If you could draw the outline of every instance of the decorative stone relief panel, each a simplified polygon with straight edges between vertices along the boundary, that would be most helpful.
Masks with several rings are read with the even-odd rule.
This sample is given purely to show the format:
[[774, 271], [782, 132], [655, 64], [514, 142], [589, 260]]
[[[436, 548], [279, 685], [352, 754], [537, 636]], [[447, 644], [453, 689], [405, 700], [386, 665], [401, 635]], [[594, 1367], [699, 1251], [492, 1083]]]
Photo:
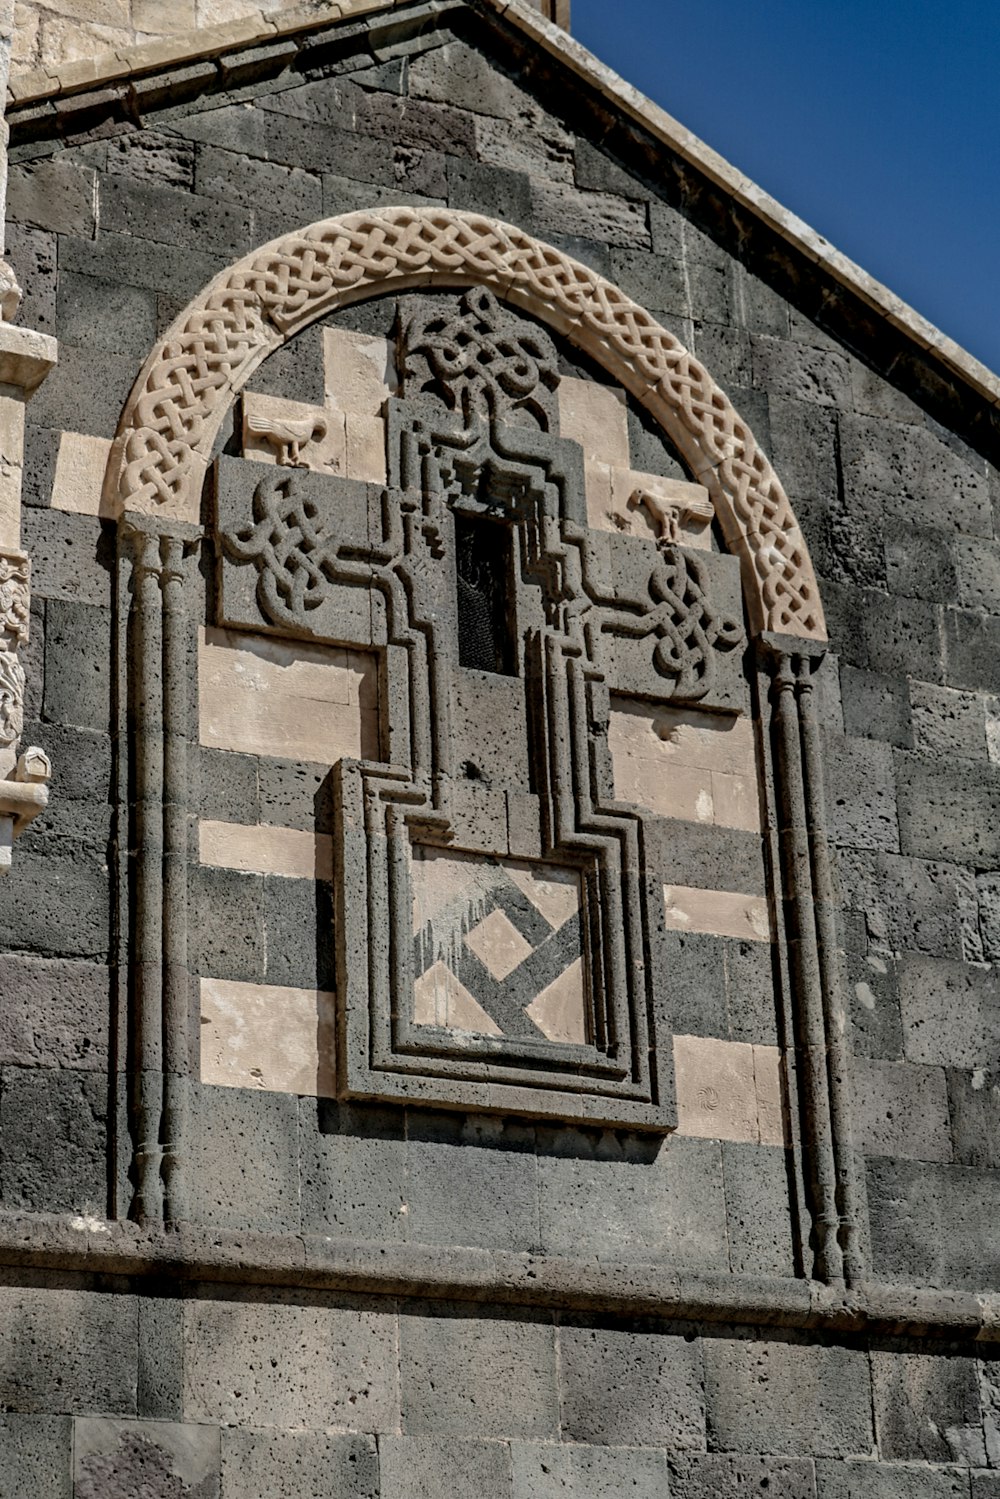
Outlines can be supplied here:
[[581, 445], [561, 436], [558, 365], [550, 338], [478, 288], [454, 304], [423, 298], [399, 330], [400, 393], [386, 399], [387, 487], [292, 464], [290, 446], [269, 474], [250, 461], [220, 457], [214, 479], [219, 536], [218, 619], [233, 645], [247, 628], [378, 654], [379, 758], [338, 758], [333, 862], [337, 892], [337, 1089], [341, 1097], [402, 1099], [664, 1130], [675, 1125], [670, 1040], [653, 1034], [657, 997], [669, 989], [658, 937], [665, 927], [662, 887], [646, 881], [642, 806], [618, 800], [607, 745], [611, 691], [655, 703], [699, 703], [712, 712], [734, 714], [744, 707], [740, 582], [734, 559], [677, 545], [668, 527], [642, 535], [589, 529]]

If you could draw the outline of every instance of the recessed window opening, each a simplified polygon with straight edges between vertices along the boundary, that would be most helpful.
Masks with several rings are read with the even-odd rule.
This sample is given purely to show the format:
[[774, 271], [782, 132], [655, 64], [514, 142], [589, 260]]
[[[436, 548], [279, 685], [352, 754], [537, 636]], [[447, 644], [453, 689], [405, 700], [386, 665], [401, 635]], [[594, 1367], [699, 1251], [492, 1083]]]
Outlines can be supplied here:
[[509, 526], [480, 517], [455, 513], [454, 518], [456, 549], [457, 601], [459, 662], [461, 666], [504, 675], [516, 675], [516, 667], [512, 623], [512, 538]]

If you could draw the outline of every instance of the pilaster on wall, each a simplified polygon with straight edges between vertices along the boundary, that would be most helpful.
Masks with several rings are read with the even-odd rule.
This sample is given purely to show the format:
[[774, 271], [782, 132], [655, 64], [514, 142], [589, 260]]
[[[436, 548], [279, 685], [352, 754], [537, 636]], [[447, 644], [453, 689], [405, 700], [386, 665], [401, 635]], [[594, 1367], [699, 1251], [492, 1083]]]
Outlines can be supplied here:
[[20, 289], [3, 256], [7, 169], [7, 126], [2, 114], [9, 70], [14, 19], [14, 0], [0, 0], [0, 875], [10, 868], [14, 839], [47, 804], [50, 767], [46, 755], [35, 747], [20, 754], [25, 678], [17, 652], [28, 640], [30, 561], [20, 547], [25, 404], [56, 362], [57, 343], [51, 337], [10, 325], [20, 303]]

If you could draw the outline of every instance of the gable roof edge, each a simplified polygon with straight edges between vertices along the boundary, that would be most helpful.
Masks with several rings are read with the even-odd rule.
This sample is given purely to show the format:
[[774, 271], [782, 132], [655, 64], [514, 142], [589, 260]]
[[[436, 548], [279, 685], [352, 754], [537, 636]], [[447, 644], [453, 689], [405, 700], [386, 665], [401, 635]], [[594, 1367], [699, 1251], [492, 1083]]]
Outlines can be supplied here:
[[[546, 19], [525, 0], [473, 0], [519, 30], [637, 126], [695, 168], [773, 232], [874, 311], [933, 361], [938, 362], [991, 406], [1000, 409], [1000, 378], [992, 371], [732, 165], [656, 103], [627, 82], [558, 25]], [[282, 12], [253, 11], [236, 20], [136, 46], [127, 53], [114, 52], [58, 66], [52, 74], [40, 68], [12, 78], [8, 90], [8, 107], [18, 108], [135, 77], [167, 67], [218, 57], [225, 53], [398, 8], [407, 0], [331, 0], [321, 13], [312, 4]]]

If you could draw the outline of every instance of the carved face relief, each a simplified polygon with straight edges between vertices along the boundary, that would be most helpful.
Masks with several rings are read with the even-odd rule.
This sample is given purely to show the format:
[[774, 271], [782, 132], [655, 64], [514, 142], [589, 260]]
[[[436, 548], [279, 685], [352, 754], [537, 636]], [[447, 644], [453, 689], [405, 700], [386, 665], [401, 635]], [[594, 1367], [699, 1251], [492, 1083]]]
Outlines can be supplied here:
[[336, 767], [337, 1088], [340, 1096], [493, 1110], [663, 1132], [676, 1123], [663, 998], [671, 984], [664, 957], [663, 878], [649, 850], [645, 812], [616, 798], [609, 742], [612, 698], [698, 707], [729, 722], [745, 703], [738, 566], [732, 558], [678, 544], [666, 519], [655, 537], [590, 529], [582, 445], [560, 434], [558, 362], [549, 336], [478, 289], [458, 299], [404, 298], [397, 327], [400, 389], [383, 403], [388, 485], [223, 457], [216, 463], [220, 626], [277, 632], [378, 654], [382, 760], [342, 759]]

